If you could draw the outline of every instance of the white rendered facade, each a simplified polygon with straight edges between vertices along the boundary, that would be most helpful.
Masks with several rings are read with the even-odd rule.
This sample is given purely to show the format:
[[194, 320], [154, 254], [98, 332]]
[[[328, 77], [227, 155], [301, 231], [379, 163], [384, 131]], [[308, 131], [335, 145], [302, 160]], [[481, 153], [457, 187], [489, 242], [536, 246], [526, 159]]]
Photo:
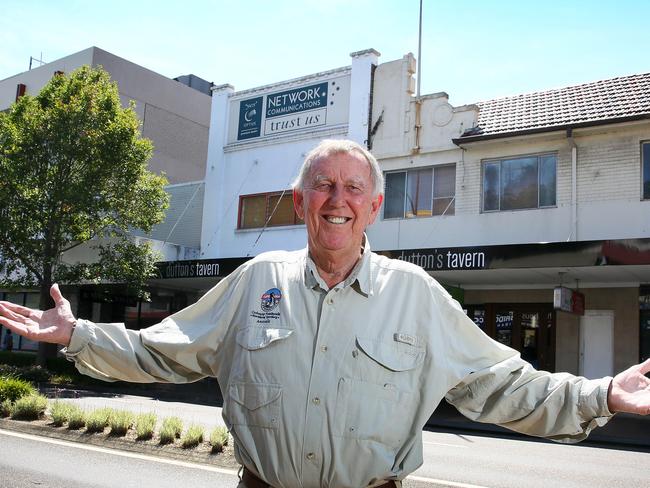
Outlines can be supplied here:
[[[306, 233], [304, 225], [243, 229], [239, 228], [240, 196], [270, 192], [289, 192], [306, 153], [324, 138], [350, 138], [364, 145], [368, 135], [372, 69], [377, 63], [379, 53], [371, 49], [351, 54], [351, 65], [349, 66], [245, 91], [237, 92], [229, 84], [213, 88], [213, 96], [208, 155], [206, 171], [201, 254], [203, 259], [253, 256], [265, 251], [279, 249], [298, 249], [306, 245]], [[244, 125], [246, 116], [254, 117], [253, 110], [259, 119], [250, 132]], [[292, 105], [290, 99], [300, 103], [302, 97], [306, 105]]]

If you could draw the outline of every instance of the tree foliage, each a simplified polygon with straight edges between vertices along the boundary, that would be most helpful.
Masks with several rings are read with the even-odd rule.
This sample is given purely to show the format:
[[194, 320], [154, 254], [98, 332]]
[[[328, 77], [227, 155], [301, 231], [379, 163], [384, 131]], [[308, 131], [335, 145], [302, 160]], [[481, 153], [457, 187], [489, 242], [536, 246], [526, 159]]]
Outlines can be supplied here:
[[[155, 256], [148, 247], [140, 247], [128, 236], [129, 229], [138, 228], [147, 232], [164, 218], [168, 197], [164, 190], [165, 178], [152, 173], [146, 168], [153, 151], [152, 142], [140, 136], [140, 123], [132, 104], [127, 108], [122, 107], [117, 87], [102, 68], [83, 67], [67, 75], [56, 74], [37, 96], [21, 96], [6, 113], [0, 113], [0, 256], [4, 269], [0, 279], [3, 286], [40, 287], [42, 309], [52, 282], [69, 283], [112, 281], [125, 282], [138, 291], [153, 273]], [[64, 253], [89, 241], [97, 258], [91, 262], [68, 262]]]

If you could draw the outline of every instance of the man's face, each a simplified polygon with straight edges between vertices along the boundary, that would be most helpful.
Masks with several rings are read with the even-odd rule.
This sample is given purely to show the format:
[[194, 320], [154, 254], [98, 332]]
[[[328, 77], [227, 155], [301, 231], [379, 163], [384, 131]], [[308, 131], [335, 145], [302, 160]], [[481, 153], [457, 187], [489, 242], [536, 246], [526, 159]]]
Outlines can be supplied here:
[[318, 160], [313, 163], [304, 183], [304, 191], [294, 190], [294, 203], [297, 213], [306, 223], [310, 250], [315, 253], [330, 252], [359, 253], [364, 231], [375, 220], [383, 198], [381, 194], [373, 197], [373, 188], [369, 164], [363, 156], [354, 153], [340, 153]]

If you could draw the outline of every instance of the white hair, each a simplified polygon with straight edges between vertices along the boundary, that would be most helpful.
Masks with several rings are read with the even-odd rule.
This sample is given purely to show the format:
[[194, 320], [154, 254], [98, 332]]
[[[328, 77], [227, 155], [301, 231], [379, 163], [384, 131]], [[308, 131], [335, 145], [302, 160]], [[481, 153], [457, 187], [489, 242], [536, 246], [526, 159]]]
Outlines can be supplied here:
[[306, 179], [313, 164], [318, 160], [342, 153], [349, 154], [356, 153], [362, 156], [368, 163], [370, 169], [373, 188], [373, 197], [383, 193], [384, 189], [384, 177], [380, 167], [376, 159], [366, 148], [354, 141], [342, 139], [324, 139], [307, 154], [297, 177], [291, 186], [301, 192], [304, 188], [305, 179]]

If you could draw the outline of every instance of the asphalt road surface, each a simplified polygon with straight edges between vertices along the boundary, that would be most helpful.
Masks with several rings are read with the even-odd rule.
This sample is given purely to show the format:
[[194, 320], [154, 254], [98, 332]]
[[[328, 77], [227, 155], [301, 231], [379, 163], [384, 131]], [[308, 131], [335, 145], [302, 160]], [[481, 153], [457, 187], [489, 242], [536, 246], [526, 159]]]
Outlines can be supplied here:
[[[404, 488], [534, 488], [538, 487], [587, 488], [650, 488], [650, 453], [577, 446], [572, 446], [517, 440], [424, 432], [424, 465], [405, 481]], [[32, 488], [36, 487], [59, 488], [141, 488], [152, 487], [235, 488], [238, 482], [235, 471], [130, 453], [7, 431], [0, 431], [0, 488]]]

